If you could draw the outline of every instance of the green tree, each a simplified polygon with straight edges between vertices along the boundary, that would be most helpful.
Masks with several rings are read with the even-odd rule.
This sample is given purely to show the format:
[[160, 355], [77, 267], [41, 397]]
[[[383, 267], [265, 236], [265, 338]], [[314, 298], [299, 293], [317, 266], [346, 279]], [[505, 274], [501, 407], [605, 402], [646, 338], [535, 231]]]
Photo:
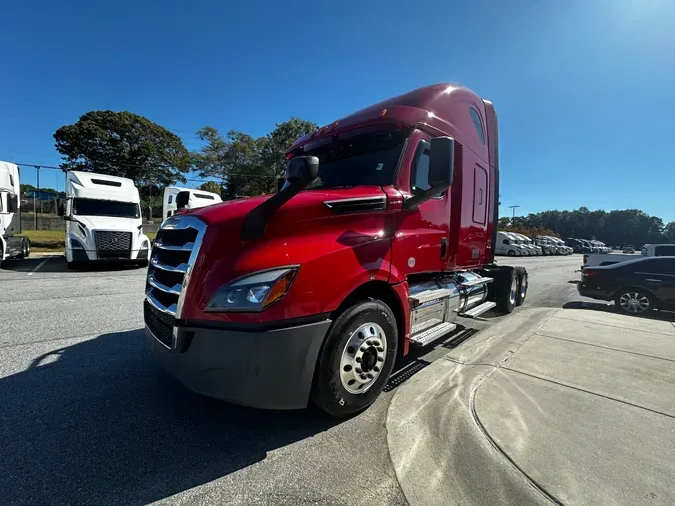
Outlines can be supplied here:
[[150, 184], [165, 186], [180, 181], [185, 182], [184, 174], [190, 170], [191, 160], [189, 153], [178, 136], [161, 126], [141, 116], [125, 111], [119, 112], [107, 111], [91, 111], [81, 116], [75, 124], [62, 126], [54, 134], [56, 148], [63, 156], [62, 168], [66, 170], [80, 170], [130, 178], [140, 186]]
[[255, 138], [245, 133], [231, 130], [224, 137], [216, 128], [206, 126], [196, 133], [205, 143], [201, 149], [193, 154], [194, 166], [201, 177], [210, 177], [216, 179], [224, 189], [223, 198], [233, 198], [238, 195], [256, 195], [272, 193], [276, 191], [278, 177], [283, 176], [286, 166], [285, 152], [297, 138], [316, 128], [314, 123], [294, 118], [279, 124], [266, 136]]
[[664, 240], [669, 243], [675, 243], [675, 221], [671, 222], [670, 222], [664, 226]]
[[215, 128], [208, 126], [197, 131], [197, 135], [205, 144], [200, 151], [193, 153], [193, 163], [200, 177], [208, 177], [215, 178], [222, 189], [221, 193], [227, 198], [232, 198], [237, 194], [241, 194], [246, 190], [246, 186], [255, 175], [254, 170], [258, 156], [256, 146], [256, 141], [250, 136], [241, 132], [230, 130], [225, 137]]
[[615, 210], [608, 212], [601, 210], [592, 211], [584, 206], [576, 210], [568, 211], [549, 210], [523, 217], [517, 217], [510, 221], [508, 226], [504, 225], [501, 217], [499, 225], [502, 230], [519, 231], [528, 235], [524, 230], [548, 230], [564, 238], [572, 238], [597, 239], [609, 245], [620, 246], [626, 244], [632, 244], [637, 247], [646, 243], [657, 243], [667, 239], [669, 233], [675, 239], [675, 224], [664, 226], [663, 222], [660, 217], [651, 216], [638, 209]]
[[211, 181], [207, 181], [199, 186], [199, 189], [205, 191], [221, 195], [222, 190], [221, 186], [217, 182]]

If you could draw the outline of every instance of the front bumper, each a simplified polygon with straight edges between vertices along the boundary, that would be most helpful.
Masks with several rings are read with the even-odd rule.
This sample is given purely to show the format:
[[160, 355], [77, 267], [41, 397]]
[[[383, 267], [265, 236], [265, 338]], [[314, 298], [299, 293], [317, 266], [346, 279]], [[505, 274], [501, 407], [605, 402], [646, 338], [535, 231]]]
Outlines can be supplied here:
[[201, 394], [236, 404], [265, 409], [300, 409], [307, 406], [316, 363], [323, 340], [331, 324], [331, 320], [323, 320], [315, 323], [266, 331], [246, 331], [191, 327], [181, 327], [174, 329], [175, 335], [173, 350], [168, 348], [154, 336], [149, 328], [145, 328], [146, 338], [153, 355], [167, 371], [189, 389]]
[[91, 262], [98, 262], [102, 263], [113, 262], [140, 262], [147, 261], [149, 257], [149, 249], [133, 250], [131, 251], [129, 256], [109, 257], [99, 258], [96, 250], [91, 250], [77, 249], [73, 248], [71, 253], [74, 262], [82, 263]]

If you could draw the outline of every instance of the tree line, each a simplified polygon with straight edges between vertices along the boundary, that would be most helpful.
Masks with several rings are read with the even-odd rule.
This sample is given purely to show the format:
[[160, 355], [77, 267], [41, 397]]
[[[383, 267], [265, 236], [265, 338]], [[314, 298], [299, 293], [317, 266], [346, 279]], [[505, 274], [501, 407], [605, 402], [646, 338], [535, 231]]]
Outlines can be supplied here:
[[231, 130], [224, 134], [208, 125], [195, 132], [204, 144], [199, 150], [189, 152], [178, 135], [144, 117], [125, 111], [90, 111], [80, 117], [75, 124], [62, 126], [54, 132], [55, 147], [62, 156], [61, 168], [65, 170], [80, 170], [131, 178], [143, 189], [142, 193], [149, 198], [165, 186], [187, 182], [188, 176], [211, 180], [203, 184], [203, 189], [220, 193], [225, 198], [233, 198], [238, 195], [257, 195], [275, 192], [278, 177], [283, 174], [285, 167], [284, 151], [299, 137], [317, 128], [317, 124], [294, 117], [277, 125], [266, 135], [255, 137], [240, 131]]
[[[629, 244], [636, 247], [650, 243], [675, 243], [675, 221], [665, 224], [661, 218], [649, 215], [641, 210], [633, 209], [607, 211], [601, 210], [590, 211], [586, 206], [572, 211], [563, 211], [553, 210], [530, 214], [526, 216], [512, 218], [502, 217], [499, 221], [499, 230], [512, 231], [517, 231], [529, 236], [540, 235], [552, 235], [564, 238], [574, 238], [593, 239], [601, 241], [608, 245], [621, 246]], [[548, 230], [549, 234], [537, 234], [537, 230]]]

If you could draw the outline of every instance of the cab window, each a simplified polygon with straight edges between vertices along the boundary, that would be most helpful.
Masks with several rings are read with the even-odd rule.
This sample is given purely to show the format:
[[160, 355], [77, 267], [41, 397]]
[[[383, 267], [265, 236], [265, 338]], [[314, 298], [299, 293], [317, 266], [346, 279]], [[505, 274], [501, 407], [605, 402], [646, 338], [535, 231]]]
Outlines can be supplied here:
[[482, 144], [485, 145], [485, 136], [481, 116], [475, 108], [471, 107], [469, 111], [472, 121], [476, 129], [476, 131], [480, 139]]
[[423, 141], [418, 145], [413, 162], [411, 172], [411, 194], [416, 195], [430, 188], [428, 182], [429, 156], [430, 143]]

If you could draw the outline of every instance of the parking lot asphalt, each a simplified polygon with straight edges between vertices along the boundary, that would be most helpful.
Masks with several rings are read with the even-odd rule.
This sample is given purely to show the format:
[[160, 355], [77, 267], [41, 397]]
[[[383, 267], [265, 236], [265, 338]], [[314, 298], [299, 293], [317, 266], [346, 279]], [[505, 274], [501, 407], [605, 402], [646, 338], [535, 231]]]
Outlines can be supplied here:
[[[7, 263], [0, 275], [0, 504], [144, 504], [156, 501], [191, 504], [407, 504], [387, 449], [386, 414], [398, 381], [445, 355], [455, 344], [444, 340], [400, 366], [398, 378], [368, 411], [340, 424], [312, 408], [295, 412], [264, 412], [230, 405], [192, 394], [166, 375], [153, 361], [142, 338], [142, 305], [145, 269], [115, 268], [77, 272], [67, 272], [63, 258], [45, 257]], [[574, 286], [566, 282], [578, 276], [581, 256], [566, 257], [501, 258], [498, 262], [525, 265], [530, 272], [530, 291], [524, 307], [561, 307], [579, 300]], [[466, 323], [468, 329], [481, 330], [508, 316]]]

